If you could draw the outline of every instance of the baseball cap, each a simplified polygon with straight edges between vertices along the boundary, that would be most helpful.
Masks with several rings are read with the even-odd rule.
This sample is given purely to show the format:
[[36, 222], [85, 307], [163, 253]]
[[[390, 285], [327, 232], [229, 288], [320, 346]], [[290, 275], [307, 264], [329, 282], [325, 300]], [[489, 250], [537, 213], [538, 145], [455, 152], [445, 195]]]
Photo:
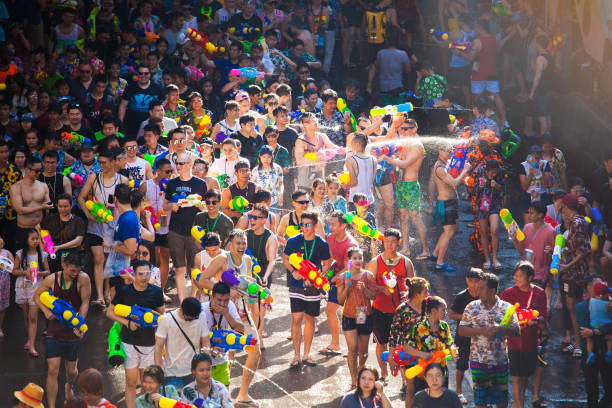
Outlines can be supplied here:
[[249, 97], [248, 93], [244, 92], [241, 91], [240, 93], [239, 91], [235, 97], [235, 101], [240, 102], [244, 100], [249, 99]]
[[263, 145], [260, 149], [258, 153], [258, 155], [269, 154], [269, 155], [273, 155], [274, 152], [271, 146], [267, 145]]
[[575, 194], [570, 193], [568, 194], [567, 194], [563, 197], [562, 202], [564, 205], [572, 210], [576, 210], [578, 206], [578, 198]]
[[89, 143], [82, 143], [80, 151], [82, 152], [86, 150], [94, 150], [93, 146]]
[[27, 121], [33, 122], [34, 120], [35, 119], [33, 114], [29, 112], [23, 114], [20, 119], [22, 121], [26, 120]]

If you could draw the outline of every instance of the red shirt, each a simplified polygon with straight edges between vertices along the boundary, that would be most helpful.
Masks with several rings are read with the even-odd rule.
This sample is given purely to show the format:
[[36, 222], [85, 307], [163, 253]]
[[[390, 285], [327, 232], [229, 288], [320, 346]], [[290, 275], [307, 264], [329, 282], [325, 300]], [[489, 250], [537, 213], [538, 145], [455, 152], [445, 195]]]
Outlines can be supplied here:
[[[533, 223], [529, 223], [524, 226], [523, 231], [525, 235], [525, 239], [523, 242], [524, 248], [533, 250], [532, 257], [530, 261], [534, 267], [535, 271], [534, 279], [538, 279], [542, 282], [546, 282], [550, 272], [550, 265], [552, 257], [544, 252], [544, 247], [549, 246], [554, 247], [555, 235], [555, 231], [553, 227], [546, 223], [545, 223], [538, 229], [536, 229]], [[524, 255], [522, 259], [526, 259]]]
[[407, 278], [406, 261], [405, 257], [401, 258], [397, 265], [393, 266], [386, 265], [382, 258], [382, 254], [375, 258], [377, 262], [377, 273], [376, 280], [377, 286], [385, 286], [382, 277], [385, 272], [391, 269], [397, 278], [397, 285], [392, 295], [388, 295], [386, 292], [377, 294], [371, 306], [383, 313], [394, 313], [396, 309], [402, 302], [403, 295], [407, 290], [405, 280]]
[[327, 237], [327, 240], [330, 250], [331, 257], [336, 261], [334, 265], [334, 273], [337, 273], [344, 269], [347, 263], [348, 257], [348, 250], [349, 248], [358, 246], [357, 242], [351, 235], [347, 233], [346, 238], [342, 241], [338, 242], [333, 234], [329, 234]]
[[[521, 308], [538, 310], [540, 317], [546, 319], [547, 315], [547, 302], [544, 290], [537, 286], [532, 285], [532, 291], [522, 292], [517, 286], [513, 286], [503, 291], [499, 298], [512, 304], [519, 303]], [[508, 350], [518, 350], [522, 352], [537, 352], [537, 339], [538, 325], [529, 326], [521, 329], [521, 337], [507, 337]]]

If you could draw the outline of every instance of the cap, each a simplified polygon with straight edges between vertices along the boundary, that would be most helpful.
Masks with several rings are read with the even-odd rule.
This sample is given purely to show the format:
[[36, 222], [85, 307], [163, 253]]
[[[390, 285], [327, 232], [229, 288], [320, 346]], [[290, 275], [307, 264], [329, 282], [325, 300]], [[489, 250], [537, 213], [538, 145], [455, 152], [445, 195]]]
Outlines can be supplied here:
[[240, 102], [244, 100], [249, 99], [249, 97], [248, 93], [244, 92], [241, 91], [240, 93], [239, 91], [235, 97], [235, 101]]
[[207, 137], [200, 140], [200, 145], [205, 145], [214, 146], [214, 143], [212, 139]]
[[269, 154], [269, 155], [273, 155], [274, 153], [274, 151], [271, 146], [267, 145], [263, 145], [259, 150], [258, 155]]
[[563, 197], [562, 202], [564, 205], [572, 210], [576, 210], [578, 206], [578, 197], [574, 194], [571, 193], [567, 194]]
[[26, 405], [33, 408], [44, 408], [42, 401], [43, 396], [44, 392], [43, 388], [33, 383], [29, 383], [20, 391], [15, 391], [13, 396]]
[[532, 147], [531, 145], [530, 151], [533, 152], [540, 152], [540, 153], [542, 152], [542, 148], [538, 145], [533, 145]]
[[599, 281], [598, 281], [594, 284], [593, 289], [596, 295], [601, 296], [603, 296], [609, 293], [609, 289], [607, 284], [603, 282]]
[[20, 119], [22, 121], [26, 120], [32, 122], [35, 120], [34, 115], [32, 113], [28, 112], [23, 114]]
[[93, 146], [89, 143], [82, 143], [80, 151], [82, 152], [86, 150], [94, 150]]

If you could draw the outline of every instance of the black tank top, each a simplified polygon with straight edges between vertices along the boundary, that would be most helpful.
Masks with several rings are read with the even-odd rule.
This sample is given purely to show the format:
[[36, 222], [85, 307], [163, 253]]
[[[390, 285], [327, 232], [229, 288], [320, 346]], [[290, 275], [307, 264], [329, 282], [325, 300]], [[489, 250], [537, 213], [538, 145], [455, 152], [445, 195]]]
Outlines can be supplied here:
[[272, 233], [272, 232], [265, 227], [264, 233], [260, 235], [256, 235], [252, 229], [247, 230], [247, 245], [249, 249], [253, 255], [257, 260], [261, 268], [260, 276], [263, 277], [263, 275], [267, 269], [269, 263], [267, 259], [266, 252], [266, 248], [267, 242]]
[[248, 182], [247, 187], [243, 189], [239, 188], [236, 184], [232, 184], [229, 188], [232, 198], [239, 196], [245, 197], [248, 201], [252, 203], [254, 199], [255, 189], [256, 191], [256, 186], [253, 182]]
[[[62, 272], [55, 272], [54, 280], [53, 295], [65, 301], [71, 305], [76, 312], [78, 312], [82, 303], [81, 297], [77, 288], [78, 278], [72, 281], [71, 285], [68, 289], [64, 288]], [[69, 327], [61, 323], [56, 318], [49, 321], [47, 332], [47, 337], [65, 341], [75, 341], [79, 339]]]

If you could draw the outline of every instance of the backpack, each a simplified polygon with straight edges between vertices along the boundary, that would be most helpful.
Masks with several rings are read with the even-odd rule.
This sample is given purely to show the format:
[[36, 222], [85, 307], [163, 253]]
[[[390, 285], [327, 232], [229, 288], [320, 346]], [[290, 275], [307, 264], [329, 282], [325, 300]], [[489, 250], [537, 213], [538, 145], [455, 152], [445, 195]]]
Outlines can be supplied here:
[[383, 9], [383, 11], [374, 10], [376, 11], [366, 11], [367, 28], [368, 36], [368, 43], [373, 44], [380, 44], [384, 43], [386, 34], [386, 13]]

